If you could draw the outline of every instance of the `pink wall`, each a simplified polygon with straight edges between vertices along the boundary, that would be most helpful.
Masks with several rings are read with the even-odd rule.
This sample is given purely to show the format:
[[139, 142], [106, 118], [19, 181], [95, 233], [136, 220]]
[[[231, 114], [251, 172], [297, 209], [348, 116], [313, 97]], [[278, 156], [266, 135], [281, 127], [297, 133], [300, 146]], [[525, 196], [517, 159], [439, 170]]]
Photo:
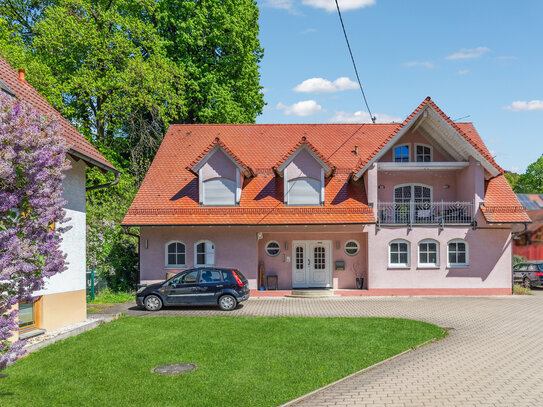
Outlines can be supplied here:
[[321, 166], [310, 153], [306, 149], [302, 149], [290, 163], [287, 167], [287, 176], [289, 180], [294, 178], [303, 177], [310, 177], [319, 180], [321, 179]]
[[[395, 144], [396, 146], [408, 144], [410, 149], [410, 161], [415, 161], [415, 143], [425, 144], [431, 146], [433, 145], [419, 132], [417, 131], [412, 132], [410, 131], [398, 140]], [[446, 162], [451, 161], [446, 157], [434, 147], [433, 150], [433, 162]], [[393, 153], [394, 145], [383, 156], [379, 161], [384, 162], [393, 162]]]
[[203, 180], [219, 177], [227, 178], [236, 181], [236, 166], [231, 160], [221, 149], [220, 151], [216, 151], [202, 167], [202, 172]]
[[[416, 227], [409, 231], [407, 227], [393, 228], [382, 228], [379, 232], [375, 226], [368, 226], [369, 284], [369, 289], [386, 288], [511, 288], [512, 249], [511, 245], [510, 230], [474, 230], [468, 227], [445, 227], [444, 231], [437, 227]], [[388, 261], [388, 243], [395, 239], [403, 239], [410, 242], [411, 266], [406, 269], [397, 269], [389, 268]], [[455, 268], [447, 267], [447, 242], [458, 238], [466, 239], [469, 246], [469, 267], [463, 268]], [[433, 239], [439, 242], [440, 256], [440, 262], [439, 267], [430, 269], [418, 268], [418, 242], [424, 239]]]
[[[378, 171], [378, 185], [384, 185], [386, 189], [378, 189], [378, 199], [383, 202], [394, 202], [394, 187], [401, 184], [412, 183], [424, 184], [432, 187], [433, 193], [433, 200], [438, 202], [442, 201], [454, 201], [458, 200], [457, 195], [457, 179], [455, 171], [395, 171], [391, 172], [385, 171]], [[444, 189], [443, 185], [449, 185], [449, 189]], [[466, 201], [471, 201], [473, 197], [472, 198]]]
[[[177, 272], [183, 269], [165, 268], [165, 244], [173, 240], [178, 240], [186, 244], [187, 252], [187, 268], [194, 267], [194, 244], [201, 239], [211, 240], [215, 245], [216, 266], [238, 268], [248, 278], [251, 289], [257, 289], [257, 276], [259, 260], [264, 261], [266, 273], [278, 275], [279, 289], [290, 289], [292, 277], [292, 262], [286, 263], [286, 256], [292, 257], [292, 240], [332, 240], [332, 262], [343, 259], [346, 263], [346, 271], [333, 272], [333, 280], [336, 288], [355, 288], [354, 263], [360, 263], [359, 267], [367, 274], [366, 259], [367, 234], [362, 232], [364, 226], [310, 226], [306, 227], [280, 226], [241, 226], [223, 227], [219, 226], [207, 227], [173, 226], [141, 227], [141, 260], [140, 279], [143, 284], [164, 280], [166, 272]], [[343, 250], [344, 243], [351, 239], [357, 240], [362, 248], [357, 256], [347, 256]], [[281, 247], [281, 253], [276, 257], [271, 257], [264, 253], [265, 244], [270, 240], [277, 240]], [[257, 236], [260, 231], [264, 237], [258, 241]], [[340, 241], [340, 248], [336, 250], [336, 241]], [[285, 251], [285, 242], [289, 243]], [[285, 261], [282, 260], [285, 253]]]
[[[362, 226], [357, 227], [327, 226], [319, 231], [309, 232], [302, 231], [292, 232], [286, 230], [264, 233], [258, 244], [259, 259], [264, 262], [266, 274], [277, 274], [280, 289], [290, 289], [292, 285], [292, 263], [293, 255], [292, 242], [298, 240], [330, 240], [332, 251], [332, 268], [334, 268], [334, 262], [340, 260], [345, 261], [345, 271], [333, 271], [332, 277], [334, 288], [356, 288], [355, 269], [360, 270], [367, 281], [366, 251], [367, 241], [367, 234], [362, 232]], [[349, 240], [356, 240], [360, 246], [360, 252], [354, 256], [347, 256], [344, 251], [344, 245]], [[281, 253], [275, 257], [268, 256], [265, 251], [265, 246], [270, 241], [277, 241], [281, 247]], [[289, 246], [285, 250], [285, 243]], [[339, 241], [339, 248], [336, 247]]]

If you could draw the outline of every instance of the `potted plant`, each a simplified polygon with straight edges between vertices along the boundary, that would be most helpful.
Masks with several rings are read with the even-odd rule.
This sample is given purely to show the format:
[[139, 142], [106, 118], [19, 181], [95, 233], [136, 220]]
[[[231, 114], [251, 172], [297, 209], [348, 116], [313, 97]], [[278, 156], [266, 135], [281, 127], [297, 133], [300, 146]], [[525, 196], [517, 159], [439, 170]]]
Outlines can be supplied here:
[[360, 263], [353, 263], [352, 268], [354, 272], [356, 279], [356, 288], [359, 289], [363, 289], [364, 285], [364, 274], [361, 266]]

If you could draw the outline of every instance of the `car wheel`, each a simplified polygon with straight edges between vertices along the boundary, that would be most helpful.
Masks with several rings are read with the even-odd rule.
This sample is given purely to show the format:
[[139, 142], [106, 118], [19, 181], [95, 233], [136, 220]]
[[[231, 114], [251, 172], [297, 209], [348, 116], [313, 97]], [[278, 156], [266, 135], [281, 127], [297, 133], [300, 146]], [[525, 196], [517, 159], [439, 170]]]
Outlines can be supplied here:
[[150, 295], [145, 298], [144, 303], [145, 309], [149, 311], [157, 311], [161, 309], [163, 305], [162, 301], [158, 296], [154, 295]]
[[237, 301], [235, 297], [231, 295], [226, 294], [226, 295], [221, 296], [218, 303], [220, 309], [224, 311], [230, 311], [236, 308], [237, 304]]
[[526, 277], [527, 278], [524, 278], [523, 282], [523, 286], [528, 289], [532, 288], [531, 287], [531, 284], [530, 279]]

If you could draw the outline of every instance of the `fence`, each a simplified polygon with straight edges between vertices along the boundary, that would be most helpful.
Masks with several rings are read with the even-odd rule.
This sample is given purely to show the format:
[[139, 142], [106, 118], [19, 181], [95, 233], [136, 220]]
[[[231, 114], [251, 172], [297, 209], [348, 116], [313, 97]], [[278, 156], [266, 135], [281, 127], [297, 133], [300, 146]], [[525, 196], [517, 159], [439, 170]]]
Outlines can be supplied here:
[[94, 300], [96, 295], [107, 287], [107, 283], [106, 280], [100, 278], [96, 270], [92, 269], [91, 270], [87, 270], [86, 275], [86, 295], [92, 300]]
[[408, 225], [419, 224], [423, 225], [468, 224], [472, 224], [474, 217], [474, 202], [443, 202], [378, 202], [377, 207], [377, 220], [378, 224], [389, 225]]

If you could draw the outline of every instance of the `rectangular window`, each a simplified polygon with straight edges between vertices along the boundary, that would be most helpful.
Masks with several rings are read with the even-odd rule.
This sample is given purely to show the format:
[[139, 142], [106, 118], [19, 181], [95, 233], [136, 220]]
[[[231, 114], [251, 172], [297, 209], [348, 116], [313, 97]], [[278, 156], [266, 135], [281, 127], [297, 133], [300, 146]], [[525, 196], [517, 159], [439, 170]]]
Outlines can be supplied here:
[[448, 258], [449, 266], [468, 266], [468, 255], [467, 246], [465, 242], [452, 242], [448, 244]]
[[390, 254], [390, 265], [394, 267], [409, 267], [409, 246], [407, 242], [395, 242], [390, 244], [389, 248]]
[[419, 244], [419, 267], [434, 267], [438, 266], [438, 247], [437, 243], [433, 242], [423, 242]]
[[38, 313], [37, 306], [37, 302], [32, 303], [19, 303], [19, 327], [22, 331], [34, 329], [38, 327], [37, 315]]

